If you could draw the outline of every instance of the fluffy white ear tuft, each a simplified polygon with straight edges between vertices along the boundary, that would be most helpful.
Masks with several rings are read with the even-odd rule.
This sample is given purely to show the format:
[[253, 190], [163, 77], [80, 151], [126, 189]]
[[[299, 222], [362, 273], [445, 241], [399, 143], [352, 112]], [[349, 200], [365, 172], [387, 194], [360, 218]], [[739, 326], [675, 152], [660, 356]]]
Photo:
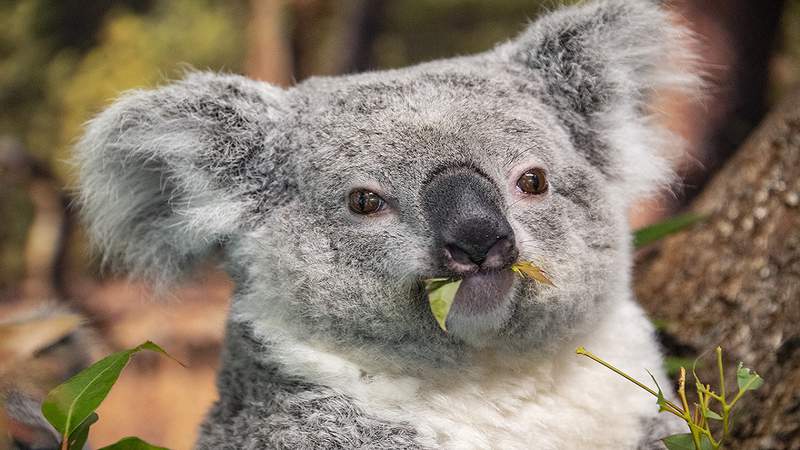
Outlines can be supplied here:
[[[126, 94], [90, 123], [76, 150], [76, 160], [79, 171], [79, 201], [89, 235], [102, 252], [103, 260], [114, 268], [161, 283], [177, 279], [247, 224], [255, 209], [264, 207], [263, 199], [281, 195], [274, 187], [289, 184], [274, 182], [287, 175], [280, 168], [268, 166], [274, 161], [270, 144], [282, 115], [282, 90], [240, 77], [195, 72], [183, 80], [151, 91], [134, 91]], [[273, 169], [269, 174], [260, 173], [267, 168]]]
[[695, 67], [690, 34], [657, 1], [637, 0], [601, 0], [559, 10], [536, 21], [516, 39], [496, 49], [497, 55], [510, 69], [528, 81], [567, 128], [577, 150], [619, 184], [621, 192], [632, 198], [647, 194], [669, 182], [672, 177], [670, 158], [681, 146], [680, 140], [671, 135], [652, 115], [654, 103], [659, 96], [671, 91], [697, 92], [700, 82]]

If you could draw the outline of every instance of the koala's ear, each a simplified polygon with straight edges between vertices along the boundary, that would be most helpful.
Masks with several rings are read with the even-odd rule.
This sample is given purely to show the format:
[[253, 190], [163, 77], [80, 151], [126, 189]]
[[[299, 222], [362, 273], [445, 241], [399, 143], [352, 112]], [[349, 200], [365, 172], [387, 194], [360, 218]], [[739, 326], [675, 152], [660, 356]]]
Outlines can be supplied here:
[[623, 183], [625, 192], [636, 196], [647, 193], [670, 180], [672, 171], [666, 157], [668, 147], [676, 145], [673, 139], [651, 119], [649, 111], [656, 94], [674, 89], [693, 91], [699, 86], [698, 79], [694, 74], [688, 33], [675, 23], [658, 1], [636, 0], [601, 0], [559, 10], [536, 21], [516, 39], [495, 50], [505, 65], [525, 79], [544, 103], [549, 106], [566, 127], [577, 150], [611, 178]]
[[104, 262], [135, 275], [163, 283], [178, 278], [229, 238], [249, 225], [274, 202], [278, 202], [289, 186], [285, 157], [278, 154], [273, 143], [280, 138], [279, 124], [285, 116], [285, 92], [277, 88], [238, 76], [194, 72], [181, 81], [150, 91], [133, 91], [123, 96], [91, 122], [76, 151], [76, 162], [79, 168], [79, 201], [89, 235], [103, 253]]

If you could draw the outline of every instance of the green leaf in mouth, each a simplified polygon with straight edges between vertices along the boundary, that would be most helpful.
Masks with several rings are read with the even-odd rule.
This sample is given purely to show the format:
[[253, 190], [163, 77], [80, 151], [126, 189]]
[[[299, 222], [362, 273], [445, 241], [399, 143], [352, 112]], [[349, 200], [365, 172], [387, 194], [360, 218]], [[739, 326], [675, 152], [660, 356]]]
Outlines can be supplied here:
[[546, 285], [550, 286], [554, 286], [554, 284], [541, 268], [528, 261], [520, 261], [513, 264], [511, 270], [523, 278], [529, 278]]
[[[451, 278], [431, 278], [424, 281], [426, 291], [428, 295], [429, 304], [434, 317], [442, 330], [446, 332], [446, 320], [462, 280]], [[555, 286], [549, 278], [539, 267], [528, 261], [520, 261], [512, 265], [511, 270], [524, 279], [531, 279], [542, 284], [550, 286]]]
[[446, 320], [453, 302], [462, 280], [455, 280], [444, 278], [433, 278], [425, 281], [430, 307], [434, 317], [442, 330], [446, 332]]

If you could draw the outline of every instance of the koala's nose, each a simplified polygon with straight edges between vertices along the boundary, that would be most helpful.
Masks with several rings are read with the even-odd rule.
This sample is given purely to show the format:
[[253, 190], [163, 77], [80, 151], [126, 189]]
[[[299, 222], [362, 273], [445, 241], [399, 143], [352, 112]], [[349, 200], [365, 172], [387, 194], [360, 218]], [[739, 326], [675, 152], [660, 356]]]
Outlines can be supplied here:
[[457, 272], [472, 272], [479, 269], [492, 270], [499, 270], [505, 268], [514, 262], [519, 254], [513, 240], [513, 236], [506, 235], [484, 234], [474, 235], [466, 239], [461, 239], [449, 242], [443, 247], [447, 266]]
[[497, 270], [507, 267], [515, 261], [517, 254], [513, 230], [504, 215], [501, 206], [503, 200], [496, 186], [486, 177], [466, 168], [460, 168], [443, 172], [433, 177], [422, 192], [423, 204], [427, 218], [436, 236], [434, 253], [443, 256], [443, 263], [449, 270], [461, 274], [471, 273], [480, 270]]

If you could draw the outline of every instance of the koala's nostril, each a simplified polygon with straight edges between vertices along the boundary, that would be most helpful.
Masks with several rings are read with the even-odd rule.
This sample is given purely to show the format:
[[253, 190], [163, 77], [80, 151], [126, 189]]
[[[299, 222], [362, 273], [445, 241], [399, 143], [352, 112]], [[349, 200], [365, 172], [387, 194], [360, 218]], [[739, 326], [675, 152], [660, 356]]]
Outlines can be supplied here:
[[505, 268], [509, 266], [515, 262], [518, 256], [518, 252], [513, 237], [506, 237], [497, 241], [489, 250], [482, 264], [483, 269], [497, 270]]
[[461, 272], [470, 272], [481, 268], [489, 270], [498, 270], [506, 267], [514, 262], [517, 256], [517, 251], [512, 237], [506, 236], [490, 236], [486, 239], [478, 241], [454, 242], [445, 245], [445, 255], [448, 265], [451, 269]]
[[475, 261], [471, 255], [457, 245], [451, 244], [445, 245], [445, 255], [448, 260], [454, 262], [458, 264], [467, 265], [479, 264], [483, 261]]

